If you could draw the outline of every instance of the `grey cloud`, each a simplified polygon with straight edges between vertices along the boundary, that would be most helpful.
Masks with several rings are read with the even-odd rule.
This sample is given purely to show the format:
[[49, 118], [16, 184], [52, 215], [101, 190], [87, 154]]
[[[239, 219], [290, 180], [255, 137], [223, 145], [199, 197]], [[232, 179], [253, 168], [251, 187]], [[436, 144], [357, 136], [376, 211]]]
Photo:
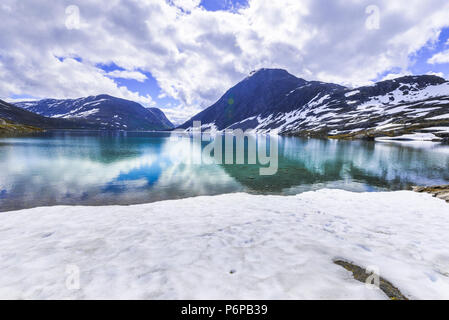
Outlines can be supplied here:
[[[410, 54], [425, 45], [435, 32], [448, 25], [449, 3], [445, 0], [395, 0], [362, 0], [303, 0], [266, 1], [250, 0], [248, 8], [231, 12], [206, 12], [198, 7], [187, 15], [163, 0], [132, 0], [112, 1], [66, 0], [62, 1], [2, 0], [2, 5], [12, 9], [0, 9], [1, 28], [0, 33], [0, 95], [22, 94], [57, 97], [90, 94], [97, 91], [107, 91], [112, 94], [123, 95], [144, 101], [148, 97], [141, 97], [119, 87], [94, 66], [98, 63], [115, 63], [130, 71], [138, 69], [152, 73], [166, 93], [182, 101], [183, 115], [187, 108], [205, 107], [221, 96], [226, 90], [256, 67], [283, 67], [300, 77], [330, 81], [365, 82], [392, 68], [407, 69], [411, 62]], [[65, 8], [72, 4], [79, 5], [83, 27], [78, 30], [68, 30], [65, 26]], [[373, 3], [381, 9], [381, 25], [379, 30], [367, 30], [365, 8]], [[54, 59], [54, 55], [82, 57], [83, 63], [68, 61], [61, 63]]]

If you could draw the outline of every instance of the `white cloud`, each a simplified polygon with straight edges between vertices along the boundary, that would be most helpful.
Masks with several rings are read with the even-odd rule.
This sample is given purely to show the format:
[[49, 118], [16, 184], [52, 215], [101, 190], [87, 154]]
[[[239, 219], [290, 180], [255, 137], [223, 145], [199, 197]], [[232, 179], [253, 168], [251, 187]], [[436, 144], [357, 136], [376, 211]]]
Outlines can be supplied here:
[[144, 82], [147, 78], [148, 79], [146, 75], [140, 72], [136, 71], [119, 70], [115, 70], [110, 72], [106, 73], [106, 76], [113, 78], [132, 79], [140, 82]]
[[385, 76], [380, 81], [391, 80], [401, 77], [412, 75], [412, 73], [408, 71], [404, 71], [406, 72], [396, 73], [390, 73]]
[[429, 59], [428, 58], [428, 63], [431, 64], [438, 64], [449, 63], [449, 50], [448, 50], [441, 52], [434, 55]]
[[172, 3], [177, 7], [185, 11], [191, 11], [200, 5], [201, 1], [202, 0], [171, 0]]
[[31, 98], [4, 98], [4, 102], [5, 101], [9, 103], [13, 104], [21, 102], [40, 101], [39, 100], [41, 99]]
[[[442, 27], [448, 26], [449, 2], [445, 0], [357, 0], [339, 1], [317, 0], [250, 0], [247, 7], [229, 12], [220, 11], [208, 12], [198, 5], [199, 0], [136, 0], [96, 1], [80, 0], [60, 1], [2, 0], [0, 15], [2, 22], [0, 38], [0, 96], [22, 95], [61, 97], [83, 96], [94, 93], [107, 93], [133, 99], [146, 104], [152, 104], [151, 96], [143, 97], [117, 85], [105, 72], [97, 68], [98, 64], [114, 63], [126, 70], [139, 70], [152, 73], [165, 95], [178, 99], [182, 103], [176, 109], [180, 117], [210, 105], [230, 87], [242, 79], [252, 70], [262, 67], [282, 67], [299, 77], [335, 82], [351, 86], [368, 83], [392, 68], [407, 72], [412, 62], [411, 55], [424, 46], [437, 40]], [[78, 30], [67, 30], [65, 8], [73, 4], [79, 6], [81, 26]], [[380, 10], [380, 29], [370, 30], [364, 26], [368, 16], [365, 10], [368, 5], [377, 5]], [[53, 57], [82, 57], [82, 63], [69, 58], [60, 62]], [[133, 78], [142, 79], [141, 75], [133, 74]]]
[[431, 71], [427, 72], [427, 75], [431, 75], [438, 76], [438, 77], [445, 78], [445, 76], [443, 72], [434, 72]]
[[[37, 98], [55, 97], [58, 98], [75, 98], [103, 93], [126, 99], [133, 100], [149, 106], [155, 105], [150, 96], [142, 96], [137, 93], [132, 92], [125, 87], [119, 86], [111, 79], [104, 76], [104, 72], [93, 66], [83, 63], [71, 58], [67, 58], [62, 61], [54, 56], [48, 55], [39, 56], [40, 62], [45, 68], [36, 70], [36, 64], [31, 55], [18, 54], [6, 61], [10, 67], [3, 69], [5, 73], [2, 80], [13, 79], [5, 88], [11, 88], [12, 93], [19, 94], [25, 93]], [[6, 86], [2, 86], [0, 90]], [[3, 95], [7, 95], [0, 91]]]
[[162, 107], [160, 108], [165, 114], [170, 121], [176, 126], [176, 125], [180, 125], [192, 117], [196, 114], [202, 110], [197, 106], [191, 106], [180, 104], [179, 106], [167, 108], [169, 107]]

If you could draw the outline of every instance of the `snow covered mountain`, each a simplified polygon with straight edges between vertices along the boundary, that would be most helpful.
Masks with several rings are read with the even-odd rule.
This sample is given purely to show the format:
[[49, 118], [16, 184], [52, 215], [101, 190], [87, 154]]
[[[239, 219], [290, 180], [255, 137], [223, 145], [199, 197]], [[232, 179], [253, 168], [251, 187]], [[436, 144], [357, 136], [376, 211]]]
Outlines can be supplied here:
[[81, 123], [75, 119], [74, 120], [62, 119], [57, 119], [45, 117], [26, 110], [1, 100], [0, 101], [0, 116], [1, 122], [7, 121], [9, 123], [19, 125], [31, 126], [36, 128], [47, 129], [93, 129], [95, 126], [85, 123]]
[[156, 108], [152, 108], [148, 109], [135, 102], [106, 95], [99, 95], [76, 99], [55, 100], [57, 99], [47, 99], [36, 101], [21, 102], [16, 104], [19, 107], [46, 117], [75, 120], [93, 126], [97, 129], [106, 130], [163, 130], [172, 129], [173, 126], [162, 111]]
[[393, 137], [397, 139], [406, 139], [413, 138], [432, 140], [449, 139], [449, 82], [442, 78], [430, 75], [410, 76], [379, 82], [373, 85], [350, 89], [339, 85], [314, 81], [308, 81], [295, 77], [284, 70], [276, 69], [260, 69], [226, 92], [215, 104], [201, 112], [178, 128], [190, 130], [194, 121], [201, 121], [203, 129], [223, 130], [229, 128], [254, 129], [259, 132], [270, 132], [291, 135], [353, 139], [358, 138]]

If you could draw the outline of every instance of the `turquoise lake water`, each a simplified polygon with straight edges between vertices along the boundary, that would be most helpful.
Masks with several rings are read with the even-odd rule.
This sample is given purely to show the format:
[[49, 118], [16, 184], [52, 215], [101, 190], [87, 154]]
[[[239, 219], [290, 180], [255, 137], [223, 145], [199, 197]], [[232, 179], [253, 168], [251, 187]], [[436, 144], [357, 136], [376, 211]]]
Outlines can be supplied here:
[[4, 211], [41, 206], [68, 205], [127, 205], [203, 195], [213, 195], [236, 192], [287, 195], [324, 188], [336, 188], [360, 192], [410, 189], [412, 185], [449, 184], [449, 146], [430, 143], [412, 143], [349, 141], [337, 141], [288, 137], [278, 137], [278, 169], [276, 175], [264, 176], [259, 175], [260, 165], [240, 164], [196, 164], [186, 161], [192, 151], [192, 142], [189, 138], [175, 140], [167, 133], [92, 132], [55, 131], [27, 137], [0, 139], [0, 211]]

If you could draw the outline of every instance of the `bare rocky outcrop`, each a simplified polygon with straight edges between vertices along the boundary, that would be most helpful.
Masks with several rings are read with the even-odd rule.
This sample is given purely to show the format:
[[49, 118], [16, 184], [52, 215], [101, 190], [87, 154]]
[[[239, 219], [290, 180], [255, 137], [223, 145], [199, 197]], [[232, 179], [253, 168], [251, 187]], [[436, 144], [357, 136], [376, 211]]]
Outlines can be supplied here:
[[426, 187], [422, 186], [417, 186], [413, 187], [413, 191], [421, 193], [428, 193], [433, 195], [433, 196], [438, 198], [444, 200], [449, 203], [449, 185], [441, 185], [439, 186], [430, 186]]

